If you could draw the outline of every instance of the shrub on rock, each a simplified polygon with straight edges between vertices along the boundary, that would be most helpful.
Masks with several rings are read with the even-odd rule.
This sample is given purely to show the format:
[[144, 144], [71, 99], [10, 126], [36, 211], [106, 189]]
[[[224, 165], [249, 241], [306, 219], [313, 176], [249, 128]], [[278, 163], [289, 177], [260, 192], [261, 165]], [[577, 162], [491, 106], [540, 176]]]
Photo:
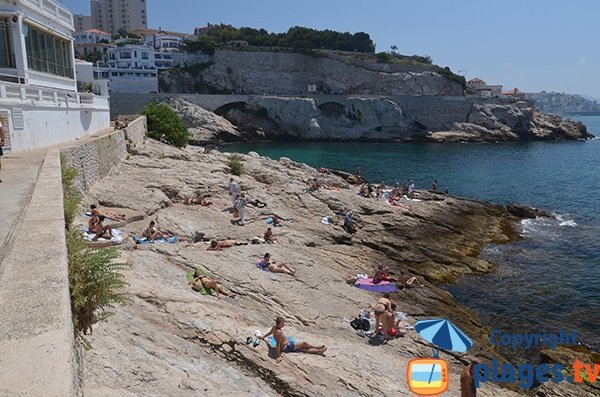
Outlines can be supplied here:
[[177, 147], [186, 147], [189, 135], [185, 126], [175, 112], [175, 111], [165, 104], [159, 104], [155, 102], [151, 102], [144, 107], [140, 113], [147, 117], [148, 135], [152, 138], [160, 140], [163, 134], [168, 142]]

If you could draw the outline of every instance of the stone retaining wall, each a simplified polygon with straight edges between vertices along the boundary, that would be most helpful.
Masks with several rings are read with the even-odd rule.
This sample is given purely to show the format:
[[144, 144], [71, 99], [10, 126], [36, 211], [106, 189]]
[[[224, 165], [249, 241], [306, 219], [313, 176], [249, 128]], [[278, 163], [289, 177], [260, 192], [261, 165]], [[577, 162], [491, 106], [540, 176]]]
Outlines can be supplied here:
[[113, 166], [127, 156], [127, 145], [134, 146], [142, 142], [146, 135], [146, 116], [139, 116], [128, 124], [126, 128], [114, 132], [110, 134], [80, 145], [64, 149], [62, 153], [66, 158], [68, 166], [78, 170], [78, 175], [75, 180], [75, 184], [80, 191], [87, 191], [98, 180], [106, 176]]

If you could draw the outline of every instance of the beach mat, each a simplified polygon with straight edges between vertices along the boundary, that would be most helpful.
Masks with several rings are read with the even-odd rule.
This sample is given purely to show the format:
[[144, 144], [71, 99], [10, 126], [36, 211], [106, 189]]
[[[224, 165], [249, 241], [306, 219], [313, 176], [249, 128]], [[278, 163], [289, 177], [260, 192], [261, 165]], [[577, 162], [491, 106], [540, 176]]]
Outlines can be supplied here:
[[382, 281], [377, 284], [372, 284], [372, 278], [363, 278], [359, 279], [355, 282], [355, 286], [361, 289], [372, 292], [385, 293], [393, 293], [397, 291], [397, 287], [396, 287], [395, 283], [391, 283], [387, 281]]
[[[196, 271], [201, 274], [205, 276], [208, 276], [207, 271], [201, 266], [197, 266], [195, 271], [191, 271], [186, 274], [186, 281], [191, 282], [194, 280], [194, 275]], [[196, 291], [196, 290], [192, 288], [192, 290], [202, 295], [212, 295], [213, 291], [212, 288], [202, 288], [200, 291]]]
[[138, 244], [162, 243], [174, 243], [178, 242], [176, 236], [173, 236], [166, 239], [162, 239], [148, 240], [147, 238], [143, 237], [132, 237], [135, 243]]

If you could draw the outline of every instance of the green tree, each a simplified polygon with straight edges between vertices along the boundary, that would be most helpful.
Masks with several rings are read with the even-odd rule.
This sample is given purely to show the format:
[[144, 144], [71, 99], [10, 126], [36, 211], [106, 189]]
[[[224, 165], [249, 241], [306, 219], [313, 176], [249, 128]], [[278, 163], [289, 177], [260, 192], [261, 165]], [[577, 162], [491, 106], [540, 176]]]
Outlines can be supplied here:
[[164, 103], [160, 104], [152, 100], [140, 113], [147, 117], [148, 133], [150, 137], [158, 140], [164, 134], [169, 142], [176, 147], [185, 147], [188, 142], [189, 135], [185, 126], [177, 115], [174, 110]]

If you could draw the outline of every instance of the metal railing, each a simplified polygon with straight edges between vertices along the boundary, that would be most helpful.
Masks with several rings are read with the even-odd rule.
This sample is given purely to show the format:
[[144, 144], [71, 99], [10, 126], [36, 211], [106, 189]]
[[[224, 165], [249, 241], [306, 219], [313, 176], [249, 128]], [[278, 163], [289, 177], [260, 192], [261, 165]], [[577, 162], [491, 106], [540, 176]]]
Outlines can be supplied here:
[[100, 107], [106, 106], [106, 98], [98, 97], [90, 93], [81, 93], [70, 91], [55, 89], [38, 87], [21, 84], [12, 83], [0, 81], [0, 101], [5, 100], [26, 102], [30, 100], [33, 104], [37, 103], [58, 106], [64, 105], [78, 107], [88, 107], [96, 105]]

